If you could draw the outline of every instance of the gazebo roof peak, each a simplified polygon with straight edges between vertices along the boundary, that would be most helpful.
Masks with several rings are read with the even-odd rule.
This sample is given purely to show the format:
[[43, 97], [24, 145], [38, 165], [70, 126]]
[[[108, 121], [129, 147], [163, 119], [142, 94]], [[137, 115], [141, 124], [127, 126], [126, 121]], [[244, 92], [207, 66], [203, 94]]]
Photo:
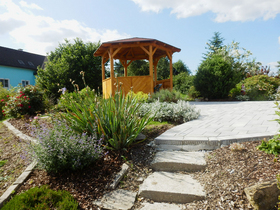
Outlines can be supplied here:
[[172, 53], [181, 51], [181, 49], [168, 44], [158, 40], [156, 39], [148, 38], [132, 37], [134, 38], [129, 38], [111, 41], [105, 42], [103, 42], [93, 55], [96, 56], [102, 56], [107, 49], [111, 47], [117, 47], [119, 46], [128, 47], [132, 46], [142, 48], [139, 46], [145, 44], [157, 46], [160, 48], [162, 48], [167, 49], [172, 51]]

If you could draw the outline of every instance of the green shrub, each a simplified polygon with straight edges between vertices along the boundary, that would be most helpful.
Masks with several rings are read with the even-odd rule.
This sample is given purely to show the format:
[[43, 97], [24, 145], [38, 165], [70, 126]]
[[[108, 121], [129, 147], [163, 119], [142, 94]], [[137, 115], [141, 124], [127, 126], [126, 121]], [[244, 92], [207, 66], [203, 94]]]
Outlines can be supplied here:
[[[76, 102], [74, 103], [79, 103], [80, 98], [83, 99], [84, 102], [88, 100], [85, 100], [85, 98], [89, 97], [92, 99], [90, 103], [94, 102], [92, 101], [97, 101], [99, 96], [98, 97], [98, 92], [97, 94], [93, 88], [93, 90], [88, 87], [87, 85], [87, 87], [81, 90], [82, 91], [69, 92], [67, 91], [61, 95], [58, 101], [58, 105], [57, 103], [56, 108], [57, 109], [60, 111], [65, 111], [67, 106], [66, 105], [70, 102], [68, 101], [73, 100]], [[79, 97], [75, 96], [78, 94], [79, 94]]]
[[196, 90], [199, 91], [202, 96], [209, 99], [223, 99], [228, 97], [229, 92], [241, 79], [242, 74], [234, 69], [230, 61], [224, 59], [222, 55], [214, 54], [203, 61], [199, 67], [196, 75], [194, 79], [194, 85]]
[[192, 99], [193, 99], [197, 98], [201, 95], [199, 91], [196, 90], [194, 86], [191, 86], [188, 92], [188, 96]]
[[0, 120], [4, 119], [5, 117], [4, 109], [5, 105], [7, 102], [9, 98], [10, 93], [7, 89], [3, 88], [3, 86], [1, 82], [0, 85]]
[[65, 210], [74, 210], [78, 209], [78, 202], [74, 200], [74, 199], [70, 194], [69, 192], [65, 191], [59, 191], [61, 190], [56, 191], [49, 189], [47, 186], [43, 185], [45, 186], [31, 188], [27, 191], [17, 195], [11, 199], [8, 203], [6, 203], [2, 209], [3, 210], [46, 210], [50, 209]]
[[257, 146], [257, 150], [258, 149], [265, 152], [265, 153], [269, 154], [273, 154], [277, 156], [280, 154], [280, 139], [279, 141], [280, 136], [278, 134], [277, 136], [273, 136], [275, 137], [273, 138], [268, 141], [263, 140], [261, 144], [262, 145]]
[[153, 93], [149, 99], [148, 98], [148, 102], [152, 102], [158, 100], [161, 102], [175, 102], [175, 104], [178, 100], [182, 99], [181, 96], [181, 94], [175, 90], [170, 91], [169, 89], [162, 89], [157, 92]]
[[241, 85], [243, 84], [245, 85], [245, 89], [246, 95], [247, 96], [252, 100], [266, 100], [270, 99], [271, 96], [277, 92], [277, 89], [280, 85], [280, 79], [278, 78], [272, 77], [265, 75], [257, 75], [255, 76], [249, 77], [237, 84], [235, 88], [233, 88], [230, 92], [230, 97], [234, 98], [239, 95], [241, 95]]
[[101, 157], [103, 154], [102, 140], [97, 140], [92, 136], [88, 136], [84, 133], [82, 134], [78, 134], [71, 129], [64, 121], [53, 120], [52, 127], [42, 124], [35, 129], [32, 136], [38, 140], [38, 144], [30, 144], [30, 152], [33, 158], [37, 160], [39, 166], [43, 168], [49, 172], [56, 172], [64, 170], [75, 170], [80, 169], [92, 163]]
[[131, 96], [136, 98], [140, 103], [144, 102], [148, 102], [147, 101], [149, 97], [149, 95], [144, 93], [141, 91], [140, 91], [136, 93], [135, 93], [132, 91], [131, 91], [125, 96], [127, 97], [131, 97]]
[[[267, 153], [268, 154], [275, 154], [273, 155], [278, 156], [280, 153], [280, 134], [278, 134], [273, 137], [273, 138], [268, 141], [263, 140], [261, 144], [262, 145], [257, 146], [257, 150], [258, 149]], [[280, 110], [280, 104], [277, 102], [275, 102], [276, 108], [279, 109], [274, 113], [280, 117], [280, 111], [277, 111]], [[275, 121], [277, 121], [280, 125], [280, 119], [275, 119]]]
[[199, 111], [195, 110], [194, 106], [189, 105], [189, 103], [185, 101], [180, 100], [176, 102], [178, 103], [172, 103], [162, 102], [156, 101], [152, 103], [144, 103], [141, 108], [140, 107], [139, 114], [140, 116], [144, 116], [146, 113], [150, 112], [151, 116], [154, 116], [154, 120], [159, 122], [166, 121], [178, 123], [181, 123], [189, 121], [195, 119], [199, 117]]
[[189, 90], [193, 84], [194, 76], [189, 75], [187, 72], [183, 72], [179, 74], [175, 76], [174, 75], [173, 81], [173, 85], [175, 90], [178, 91], [183, 94], [188, 94]]
[[45, 106], [43, 96], [43, 91], [42, 91], [36, 86], [29, 85], [24, 87], [15, 88], [15, 92], [13, 96], [10, 96], [8, 101], [7, 101], [5, 105], [4, 111], [3, 113], [10, 117], [14, 117], [17, 118], [23, 115], [35, 115], [40, 112], [44, 111]]

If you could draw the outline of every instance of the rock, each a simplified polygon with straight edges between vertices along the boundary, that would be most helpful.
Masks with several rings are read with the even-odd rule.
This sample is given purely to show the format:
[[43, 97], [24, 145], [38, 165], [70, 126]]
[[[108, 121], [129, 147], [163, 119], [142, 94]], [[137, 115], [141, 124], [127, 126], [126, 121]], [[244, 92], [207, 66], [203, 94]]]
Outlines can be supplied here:
[[128, 171], [129, 167], [126, 163], [124, 163], [121, 168], [121, 171], [117, 173], [112, 183], [108, 186], [106, 186], [106, 188], [111, 189], [115, 189], [121, 180]]
[[108, 193], [103, 196], [101, 200], [94, 201], [93, 204], [106, 209], [115, 210], [117, 209], [126, 210], [130, 209], [134, 204], [137, 193], [135, 192], [120, 189]]
[[180, 210], [183, 209], [178, 206], [178, 205], [166, 203], [158, 203], [156, 202], [152, 204], [150, 203], [145, 203], [147, 202], [143, 203], [142, 204], [142, 208], [139, 209], [142, 210], [160, 210], [158, 209], [163, 210]]
[[138, 141], [146, 139], [146, 136], [144, 134], [140, 133], [136, 138], [135, 140]]
[[246, 194], [247, 198], [253, 207], [257, 210], [268, 210], [276, 206], [276, 205], [278, 201], [278, 196], [280, 195], [280, 191], [277, 187], [277, 179], [261, 183], [258, 183], [252, 186], [245, 188], [244, 190]]

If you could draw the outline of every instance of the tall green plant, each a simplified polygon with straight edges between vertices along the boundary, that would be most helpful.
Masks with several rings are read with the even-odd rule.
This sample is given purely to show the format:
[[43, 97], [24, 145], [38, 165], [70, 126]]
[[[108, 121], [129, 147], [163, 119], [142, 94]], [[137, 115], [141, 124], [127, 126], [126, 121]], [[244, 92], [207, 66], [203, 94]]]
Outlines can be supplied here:
[[143, 104], [139, 103], [137, 98], [132, 96], [125, 97], [121, 90], [113, 96], [108, 99], [105, 99], [95, 107], [94, 112], [97, 119], [97, 131], [98, 135], [103, 135], [108, 144], [108, 148], [115, 150], [122, 150], [130, 147], [134, 143], [136, 138], [144, 128], [152, 119], [147, 112], [141, 119], [137, 114], [142, 105]]
[[121, 150], [126, 149], [132, 145], [139, 134], [152, 119], [150, 118], [148, 113], [141, 118], [137, 114], [137, 113], [142, 105], [137, 98], [130, 94], [127, 98], [121, 91], [107, 99], [102, 99], [96, 100], [96, 98], [91, 96], [83, 98], [76, 92], [71, 96], [75, 97], [75, 100], [68, 99], [70, 103], [66, 104], [67, 113], [63, 113], [62, 115], [73, 129], [80, 133], [85, 132], [90, 135], [96, 135], [96, 138], [103, 138], [109, 149], [116, 150]]

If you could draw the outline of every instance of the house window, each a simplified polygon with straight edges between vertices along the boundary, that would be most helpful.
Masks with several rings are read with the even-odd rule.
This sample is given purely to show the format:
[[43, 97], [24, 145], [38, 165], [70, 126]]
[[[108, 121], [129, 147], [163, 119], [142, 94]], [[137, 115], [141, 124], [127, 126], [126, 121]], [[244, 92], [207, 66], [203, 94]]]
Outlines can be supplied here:
[[30, 61], [28, 61], [28, 63], [30, 66], [34, 66], [34, 64]]
[[25, 64], [22, 60], [18, 60], [19, 63], [23, 65], [25, 65]]
[[0, 79], [0, 81], [2, 84], [4, 88], [9, 88], [9, 79]]
[[22, 86], [24, 87], [31, 84], [30, 83], [28, 80], [27, 80], [22, 80]]

